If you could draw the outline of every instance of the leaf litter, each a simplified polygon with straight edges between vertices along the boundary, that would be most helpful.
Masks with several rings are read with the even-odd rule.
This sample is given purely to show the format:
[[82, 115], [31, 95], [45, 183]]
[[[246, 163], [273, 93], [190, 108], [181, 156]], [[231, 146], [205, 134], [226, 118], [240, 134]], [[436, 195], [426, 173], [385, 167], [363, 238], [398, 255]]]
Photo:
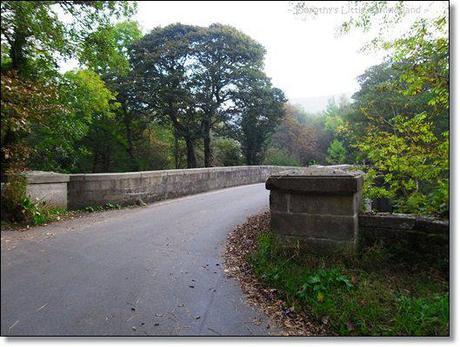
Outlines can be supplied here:
[[248, 255], [257, 249], [257, 236], [264, 231], [269, 230], [270, 218], [270, 213], [267, 212], [251, 217], [243, 224], [238, 226], [228, 235], [226, 247], [224, 253], [224, 263], [226, 276], [234, 278], [238, 280], [248, 303], [258, 307], [279, 327], [283, 330], [279, 335], [294, 336], [319, 336], [330, 335], [327, 331], [326, 326], [321, 324], [305, 311], [296, 311], [280, 298], [276, 289], [269, 287], [256, 277], [248, 260]]

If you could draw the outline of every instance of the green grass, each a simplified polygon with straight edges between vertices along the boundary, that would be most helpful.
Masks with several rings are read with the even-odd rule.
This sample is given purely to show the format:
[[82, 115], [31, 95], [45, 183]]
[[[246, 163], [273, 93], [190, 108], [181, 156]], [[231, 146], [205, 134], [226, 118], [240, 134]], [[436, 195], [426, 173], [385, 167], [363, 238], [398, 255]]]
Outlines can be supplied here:
[[87, 212], [98, 212], [108, 210], [117, 209], [121, 209], [121, 205], [120, 204], [108, 202], [109, 203], [107, 203], [103, 205], [88, 206], [82, 209], [82, 211]]
[[304, 310], [310, 313], [320, 322], [327, 322], [328, 328], [332, 334], [345, 335], [390, 336], [398, 335], [423, 336], [445, 336], [449, 334], [449, 316], [448, 281], [443, 272], [426, 264], [398, 263], [391, 251], [387, 251], [378, 246], [364, 250], [360, 257], [321, 257], [303, 253], [300, 249], [287, 251], [281, 248], [277, 239], [272, 233], [265, 232], [259, 235], [257, 249], [250, 256], [255, 274], [270, 287], [276, 288], [284, 300], [296, 310]]
[[77, 211], [69, 211], [64, 208], [59, 208], [49, 207], [44, 204], [39, 202], [35, 202], [28, 198], [24, 198], [20, 207], [22, 210], [23, 220], [19, 221], [15, 221], [1, 220], [1, 225], [2, 229], [11, 229], [20, 228], [32, 225], [33, 226], [37, 226], [47, 224], [75, 214], [76, 213], [90, 213], [116, 209], [122, 209], [121, 205], [109, 202], [103, 205], [89, 206]]
[[50, 208], [43, 206], [30, 205], [25, 205], [24, 209], [26, 209], [25, 215], [26, 219], [19, 222], [14, 222], [6, 220], [1, 220], [1, 227], [5, 229], [11, 229], [27, 227], [31, 225], [36, 226], [47, 224], [59, 220], [70, 212], [63, 208]]

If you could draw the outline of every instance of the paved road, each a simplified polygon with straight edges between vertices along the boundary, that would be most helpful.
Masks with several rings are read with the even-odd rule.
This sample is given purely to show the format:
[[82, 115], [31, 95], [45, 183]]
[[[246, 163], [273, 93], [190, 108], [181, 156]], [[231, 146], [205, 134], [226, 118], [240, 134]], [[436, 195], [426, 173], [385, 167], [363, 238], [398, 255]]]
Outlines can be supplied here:
[[56, 223], [24, 232], [2, 230], [1, 255], [1, 335], [265, 335], [276, 332], [263, 314], [245, 303], [238, 283], [224, 275], [221, 256], [228, 232], [248, 217], [268, 208], [268, 194], [262, 183], [216, 191], [152, 204], [145, 207], [89, 214], [75, 219]]

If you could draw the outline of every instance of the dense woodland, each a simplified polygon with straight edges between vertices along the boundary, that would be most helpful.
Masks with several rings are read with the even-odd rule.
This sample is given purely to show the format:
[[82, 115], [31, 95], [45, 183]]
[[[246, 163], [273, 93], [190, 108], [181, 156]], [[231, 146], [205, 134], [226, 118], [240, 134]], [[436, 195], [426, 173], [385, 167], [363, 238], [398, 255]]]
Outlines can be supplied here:
[[[331, 100], [325, 111], [319, 114], [311, 114], [288, 101], [282, 91], [274, 86], [264, 71], [265, 48], [241, 31], [227, 25], [215, 24], [205, 27], [176, 24], [156, 28], [144, 34], [132, 17], [136, 10], [135, 3], [103, 1], [82, 2], [72, 1], [2, 1], [1, 6], [1, 112], [2, 182], [10, 174], [29, 169], [62, 172], [114, 172], [219, 166], [269, 164], [278, 165], [357, 164], [367, 172], [366, 193], [369, 198], [388, 198], [395, 211], [448, 216], [449, 134], [449, 49], [446, 17], [419, 21], [402, 38], [379, 42], [388, 52], [385, 61], [368, 69], [358, 79], [361, 88], [351, 99]], [[351, 18], [344, 26], [345, 30], [364, 27], [370, 23]], [[62, 72], [68, 61], [78, 62], [78, 68]], [[301, 13], [303, 8], [298, 4], [294, 12]]]

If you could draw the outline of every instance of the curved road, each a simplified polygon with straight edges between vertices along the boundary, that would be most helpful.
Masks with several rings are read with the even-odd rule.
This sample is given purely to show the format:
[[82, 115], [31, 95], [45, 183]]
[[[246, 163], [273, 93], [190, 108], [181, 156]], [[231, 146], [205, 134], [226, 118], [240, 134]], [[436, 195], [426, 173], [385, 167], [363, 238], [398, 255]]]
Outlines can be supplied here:
[[238, 283], [224, 275], [221, 256], [228, 232], [248, 217], [268, 208], [268, 194], [262, 183], [220, 190], [152, 204], [144, 207], [95, 213], [22, 232], [2, 230], [1, 253], [1, 335], [258, 335], [265, 335], [277, 332], [262, 313], [245, 303]]

